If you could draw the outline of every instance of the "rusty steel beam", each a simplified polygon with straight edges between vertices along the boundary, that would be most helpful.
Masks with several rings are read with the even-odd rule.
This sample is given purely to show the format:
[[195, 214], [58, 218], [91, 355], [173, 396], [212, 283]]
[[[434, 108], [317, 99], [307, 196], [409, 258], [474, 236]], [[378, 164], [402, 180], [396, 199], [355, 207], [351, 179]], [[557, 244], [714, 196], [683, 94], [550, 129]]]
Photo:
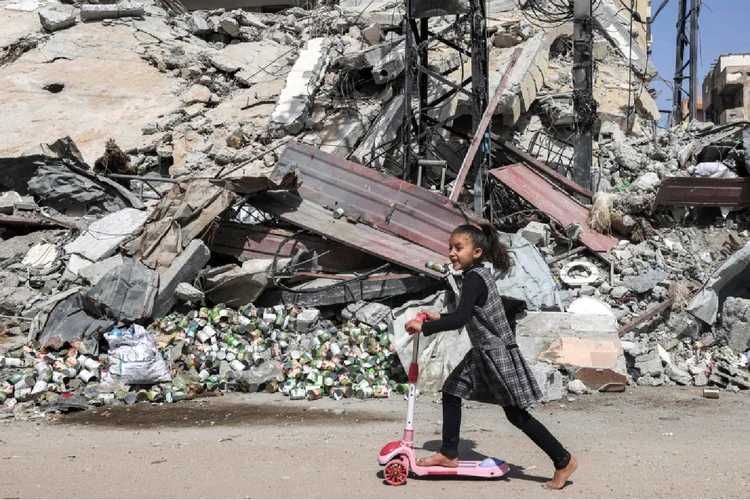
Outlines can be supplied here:
[[750, 177], [731, 179], [720, 179], [681, 177], [664, 177], [656, 196], [655, 205], [680, 206], [724, 207], [737, 208], [750, 205]]
[[673, 281], [668, 288], [668, 299], [645, 312], [618, 330], [619, 337], [623, 336], [639, 325], [651, 319], [673, 305], [677, 289], [677, 284]]
[[470, 144], [469, 150], [462, 163], [454, 186], [449, 198], [453, 203], [457, 201], [471, 166], [482, 142], [486, 131], [496, 110], [497, 106], [510, 76], [520, 56], [523, 49], [519, 47], [513, 52], [507, 69], [486, 109], [476, 130]]
[[588, 199], [593, 198], [593, 192], [581, 186], [572, 180], [559, 173], [531, 155], [509, 142], [503, 140], [493, 134], [493, 138], [497, 144], [521, 162], [555, 181], [559, 186], [567, 191], [580, 195]]
[[317, 235], [304, 233], [295, 235], [295, 231], [234, 223], [222, 222], [211, 236], [208, 242], [212, 252], [244, 259], [271, 259], [278, 255], [279, 258], [288, 258], [300, 251], [307, 252], [317, 251], [319, 269], [324, 272], [348, 272], [381, 265], [384, 261]]

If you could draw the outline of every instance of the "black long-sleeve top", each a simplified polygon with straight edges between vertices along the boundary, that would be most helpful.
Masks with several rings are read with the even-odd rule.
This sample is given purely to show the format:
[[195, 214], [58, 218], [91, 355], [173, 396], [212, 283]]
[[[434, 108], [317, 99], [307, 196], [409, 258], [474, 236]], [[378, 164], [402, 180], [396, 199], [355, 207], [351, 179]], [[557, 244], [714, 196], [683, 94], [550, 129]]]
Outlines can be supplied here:
[[442, 315], [439, 320], [425, 322], [422, 327], [422, 333], [426, 336], [445, 331], [459, 330], [464, 327], [473, 311], [475, 305], [482, 307], [486, 303], [487, 297], [487, 289], [484, 281], [478, 273], [467, 273], [464, 277], [462, 285], [461, 297], [457, 308], [453, 313]]

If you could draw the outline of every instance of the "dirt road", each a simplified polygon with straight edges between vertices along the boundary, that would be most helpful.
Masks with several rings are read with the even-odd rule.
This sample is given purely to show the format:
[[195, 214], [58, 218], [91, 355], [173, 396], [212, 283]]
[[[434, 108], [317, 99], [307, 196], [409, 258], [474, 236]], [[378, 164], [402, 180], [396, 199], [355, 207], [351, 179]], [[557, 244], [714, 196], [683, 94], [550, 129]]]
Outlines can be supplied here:
[[[375, 457], [383, 444], [400, 437], [406, 405], [402, 399], [298, 402], [264, 394], [236, 395], [162, 406], [140, 405], [112, 407], [110, 416], [101, 416], [105, 409], [68, 415], [58, 420], [10, 421], [0, 422], [0, 497], [152, 498], [156, 497], [465, 498], [747, 497], [750, 491], [750, 470], [747, 453], [750, 430], [750, 397], [723, 393], [720, 400], [703, 400], [698, 389], [634, 389], [622, 394], [583, 396], [538, 408], [533, 412], [579, 459], [582, 466], [562, 492], [547, 492], [540, 487], [553, 471], [547, 458], [506, 421], [500, 408], [469, 402], [464, 412], [462, 459], [498, 456], [513, 465], [506, 479], [487, 481], [409, 479], [404, 487], [385, 486]], [[436, 397], [422, 396], [417, 404], [416, 439], [422, 455], [440, 446], [441, 411]]]

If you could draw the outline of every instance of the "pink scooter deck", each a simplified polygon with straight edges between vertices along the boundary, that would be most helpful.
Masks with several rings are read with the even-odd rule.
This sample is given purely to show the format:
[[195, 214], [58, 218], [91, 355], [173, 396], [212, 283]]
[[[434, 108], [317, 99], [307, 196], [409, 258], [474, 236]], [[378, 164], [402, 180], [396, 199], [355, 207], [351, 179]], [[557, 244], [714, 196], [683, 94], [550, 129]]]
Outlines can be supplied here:
[[408, 465], [409, 471], [418, 476], [468, 476], [473, 477], [496, 478], [501, 477], [509, 471], [509, 466], [506, 462], [495, 459], [498, 465], [481, 467], [482, 461], [459, 461], [459, 466], [455, 468], [438, 466], [425, 467], [417, 465], [417, 460], [415, 452], [413, 448], [406, 446], [394, 446], [397, 442], [385, 446], [378, 460], [381, 465], [385, 465], [391, 460], [397, 457], [401, 457]]

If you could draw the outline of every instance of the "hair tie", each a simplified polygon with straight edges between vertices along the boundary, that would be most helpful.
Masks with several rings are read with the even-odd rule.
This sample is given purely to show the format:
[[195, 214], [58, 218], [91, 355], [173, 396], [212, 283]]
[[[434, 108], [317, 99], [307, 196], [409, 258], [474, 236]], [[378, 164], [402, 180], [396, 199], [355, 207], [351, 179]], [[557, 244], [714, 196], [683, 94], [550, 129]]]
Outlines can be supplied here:
[[481, 232], [483, 232], [483, 230], [481, 226], [479, 225], [477, 225], [473, 226]]

